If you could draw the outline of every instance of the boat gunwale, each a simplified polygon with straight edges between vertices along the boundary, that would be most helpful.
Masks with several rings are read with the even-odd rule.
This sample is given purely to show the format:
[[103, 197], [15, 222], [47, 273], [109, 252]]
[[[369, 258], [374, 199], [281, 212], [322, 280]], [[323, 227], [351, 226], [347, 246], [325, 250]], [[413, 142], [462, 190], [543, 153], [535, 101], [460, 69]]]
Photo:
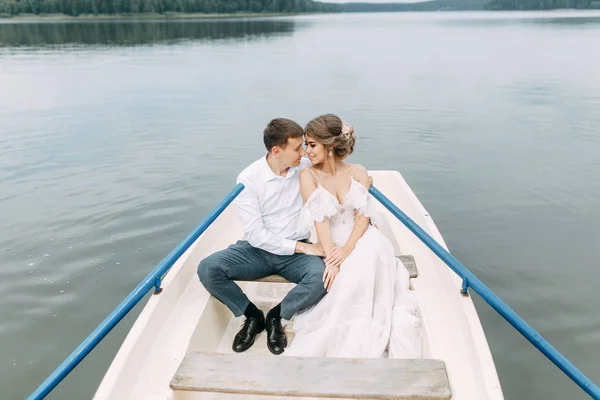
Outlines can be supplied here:
[[[379, 175], [384, 173], [393, 185], [400, 196], [407, 195], [405, 199], [411, 203], [426, 220], [427, 228], [429, 230], [437, 236], [442, 237], [435, 224], [414, 193], [398, 171], [371, 171], [376, 180]], [[488, 399], [498, 400], [503, 398], [495, 366], [488, 346], [488, 357], [485, 361], [485, 354], [478, 351], [474, 354], [472, 350], [468, 351], [472, 359], [469, 363], [474, 363], [473, 366], [477, 365], [486, 369], [490, 369], [491, 382], [487, 379], [483, 379], [484, 388], [478, 389], [486, 393]], [[111, 379], [106, 379], [109, 374], [116, 377], [116, 374], [111, 374], [112, 364], [105, 377], [94, 398], [102, 399], [107, 398], [111, 398], [110, 394], [112, 393], [109, 382]], [[430, 263], [435, 266], [436, 273], [449, 274], [453, 272], [445, 265], [432, 253], [428, 257]], [[174, 280], [171, 276], [176, 274], [173, 268], [165, 277], [164, 286], [165, 290], [170, 286]], [[481, 339], [474, 336], [472, 329], [464, 332], [466, 341], [472, 343]], [[143, 335], [143, 330], [140, 325], [140, 329], [136, 330], [137, 334], [133, 335], [131, 331], [126, 339], [132, 342], [138, 339], [135, 336]], [[474, 311], [474, 307], [470, 298], [462, 298], [459, 294], [457, 289], [457, 295], [456, 299], [460, 299], [461, 304], [469, 303]], [[186, 255], [185, 260], [179, 260], [178, 271], [185, 266], [192, 253], [191, 252]], [[127, 354], [122, 354], [121, 350], [125, 350], [125, 342], [115, 358], [120, 357], [125, 364], [127, 358]], [[470, 322], [468, 325], [479, 325], [484, 339], [486, 339], [478, 317]], [[204, 301], [202, 310], [195, 310], [199, 313], [204, 313], [209, 302]], [[397, 232], [397, 228], [393, 229], [392, 229], [396, 243], [399, 239]], [[204, 295], [210, 297], [198, 281], [194, 286], [202, 287]], [[392, 219], [388, 217], [388, 222], [393, 222], [402, 225], [399, 221], [395, 220], [392, 215]], [[463, 316], [461, 319], [468, 318], [464, 310], [459, 313]], [[109, 384], [107, 390], [101, 390], [104, 383]], [[417, 286], [420, 279], [418, 278], [412, 281]], [[487, 341], [482, 341], [480, 345], [487, 346]], [[148, 312], [147, 318], [151, 318], [152, 313]], [[382, 205], [382, 211], [387, 212]], [[148, 326], [148, 321], [146, 321], [144, 326]], [[162, 296], [155, 296], [160, 300]], [[438, 356], [433, 358], [444, 359]], [[205, 256], [211, 253], [206, 252]], [[414, 239], [420, 243], [416, 237]], [[192, 350], [188, 347], [187, 351]], [[428, 329], [424, 327], [426, 332]], [[121, 368], [125, 368], [124, 364]], [[128, 338], [131, 334], [131, 339]], [[454, 370], [457, 370], [455, 365]], [[254, 285], [257, 283], [250, 283]], [[196, 331], [197, 327], [193, 329]], [[478, 379], [482, 378], [480, 375]], [[422, 261], [416, 261], [420, 263]], [[190, 346], [188, 343], [186, 346]], [[185, 355], [184, 353], [181, 358]], [[112, 383], [115, 384], [114, 380]], [[153, 299], [148, 300], [152, 301]]]

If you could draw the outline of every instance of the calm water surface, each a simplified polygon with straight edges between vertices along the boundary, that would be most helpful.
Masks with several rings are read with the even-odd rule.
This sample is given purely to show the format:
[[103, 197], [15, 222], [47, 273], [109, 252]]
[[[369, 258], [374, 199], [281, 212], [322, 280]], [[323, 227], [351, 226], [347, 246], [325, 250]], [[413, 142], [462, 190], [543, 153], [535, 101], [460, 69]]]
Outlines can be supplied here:
[[[304, 123], [325, 111], [338, 113], [355, 127], [359, 139], [352, 160], [373, 169], [400, 170], [433, 217], [453, 254], [594, 381], [600, 383], [600, 302], [599, 287], [600, 231], [600, 13], [553, 12], [549, 13], [438, 13], [314, 16], [272, 19], [237, 19], [213, 21], [0, 22], [0, 371], [1, 399], [24, 399], [234, 185], [237, 172], [262, 154], [261, 132], [268, 119], [282, 115]], [[482, 301], [475, 298], [507, 399], [583, 399], [587, 397]], [[139, 305], [50, 397], [54, 399], [89, 399], [141, 307]]]

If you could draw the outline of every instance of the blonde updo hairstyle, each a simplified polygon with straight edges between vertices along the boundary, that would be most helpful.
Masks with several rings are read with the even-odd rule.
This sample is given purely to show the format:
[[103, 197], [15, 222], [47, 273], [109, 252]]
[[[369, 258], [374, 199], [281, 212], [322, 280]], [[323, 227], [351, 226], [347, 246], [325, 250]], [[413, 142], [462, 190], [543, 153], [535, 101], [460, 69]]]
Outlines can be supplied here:
[[337, 116], [333, 114], [325, 114], [311, 120], [305, 127], [305, 134], [309, 136], [319, 143], [325, 146], [327, 151], [331, 151], [338, 157], [342, 159], [348, 156], [353, 152], [356, 139], [353, 128], [344, 122]]

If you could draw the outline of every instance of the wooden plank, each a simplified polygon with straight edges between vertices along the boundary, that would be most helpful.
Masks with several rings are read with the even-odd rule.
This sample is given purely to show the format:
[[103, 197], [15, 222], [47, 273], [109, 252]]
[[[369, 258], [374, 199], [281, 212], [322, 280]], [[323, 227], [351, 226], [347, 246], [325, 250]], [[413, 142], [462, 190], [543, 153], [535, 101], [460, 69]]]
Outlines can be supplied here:
[[[408, 271], [411, 278], [416, 278], [418, 275], [418, 270], [413, 255], [395, 255], [403, 264]], [[262, 278], [256, 279], [255, 282], [278, 283], [291, 283], [279, 275], [272, 275]]]
[[266, 277], [257, 279], [254, 281], [259, 282], [278, 283], [290, 283], [289, 281], [282, 277], [278, 275], [271, 275]]
[[410, 276], [410, 278], [417, 278], [418, 276], [418, 270], [413, 256], [411, 255], [396, 255], [396, 256], [403, 264], [408, 271]]
[[424, 359], [355, 359], [271, 356], [250, 356], [227, 354], [195, 352], [187, 354], [169, 385], [176, 391], [214, 392], [221, 393], [278, 396], [366, 399], [398, 399], [445, 400], [451, 398], [451, 391], [444, 363], [440, 360]]

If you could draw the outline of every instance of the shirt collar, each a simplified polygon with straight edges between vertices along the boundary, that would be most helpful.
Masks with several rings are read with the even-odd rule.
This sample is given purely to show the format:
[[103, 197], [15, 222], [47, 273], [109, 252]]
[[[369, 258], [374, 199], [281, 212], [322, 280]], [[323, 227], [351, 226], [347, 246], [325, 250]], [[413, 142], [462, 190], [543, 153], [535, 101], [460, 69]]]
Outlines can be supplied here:
[[300, 165], [296, 167], [290, 167], [285, 177], [278, 176], [272, 171], [267, 161], [267, 157], [268, 153], [267, 153], [262, 157], [261, 168], [261, 175], [264, 181], [267, 182], [278, 178], [282, 178], [286, 179], [290, 177], [300, 169]]

